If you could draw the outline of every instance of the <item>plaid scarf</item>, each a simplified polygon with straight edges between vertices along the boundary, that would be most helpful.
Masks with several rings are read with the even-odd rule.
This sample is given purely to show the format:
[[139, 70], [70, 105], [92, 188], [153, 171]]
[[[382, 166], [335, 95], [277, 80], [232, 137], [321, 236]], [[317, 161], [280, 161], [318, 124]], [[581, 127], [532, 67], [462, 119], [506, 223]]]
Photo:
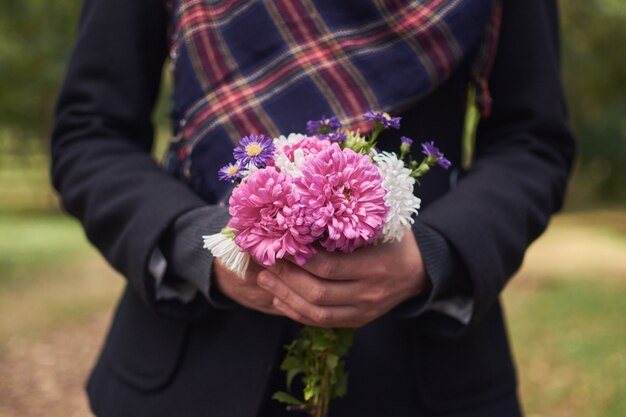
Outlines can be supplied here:
[[174, 76], [172, 111], [175, 137], [165, 165], [173, 173], [186, 179], [209, 202], [221, 193], [216, 178], [217, 169], [230, 158], [233, 144], [248, 133], [263, 133], [275, 137], [282, 133], [304, 130], [306, 121], [332, 115], [339, 117], [347, 128], [361, 128], [362, 114], [368, 110], [398, 112], [436, 88], [467, 58], [471, 63], [471, 79], [477, 87], [477, 103], [484, 115], [489, 114], [490, 102], [487, 81], [498, 37], [500, 18], [500, 0], [220, 0], [176, 0], [169, 3], [171, 21], [170, 52]]

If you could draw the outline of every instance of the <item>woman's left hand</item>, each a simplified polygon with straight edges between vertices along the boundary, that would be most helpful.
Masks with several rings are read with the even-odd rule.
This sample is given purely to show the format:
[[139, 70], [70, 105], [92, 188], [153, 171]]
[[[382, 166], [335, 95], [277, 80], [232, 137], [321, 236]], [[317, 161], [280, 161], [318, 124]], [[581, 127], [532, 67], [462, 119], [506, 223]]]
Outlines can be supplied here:
[[260, 272], [258, 276], [259, 285], [274, 296], [273, 303], [275, 308], [294, 320], [307, 325], [322, 327], [360, 327], [383, 315], [405, 300], [429, 290], [432, 285], [425, 272], [421, 254], [412, 232], [408, 229], [401, 241], [369, 246], [350, 253], [332, 252], [320, 252], [302, 267], [285, 260], [280, 260], [270, 269]]

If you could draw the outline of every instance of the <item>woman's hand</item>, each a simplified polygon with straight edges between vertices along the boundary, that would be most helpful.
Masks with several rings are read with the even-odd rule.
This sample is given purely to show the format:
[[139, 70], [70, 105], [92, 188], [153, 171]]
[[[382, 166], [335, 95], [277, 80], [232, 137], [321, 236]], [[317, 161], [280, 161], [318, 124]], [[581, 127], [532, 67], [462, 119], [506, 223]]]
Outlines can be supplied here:
[[351, 253], [330, 252], [321, 252], [302, 267], [287, 261], [278, 261], [270, 270], [263, 270], [257, 275], [259, 285], [274, 296], [273, 305], [280, 312], [294, 320], [307, 325], [322, 327], [360, 327], [381, 316], [402, 302], [430, 289], [431, 284], [425, 273], [421, 254], [412, 232], [408, 230], [401, 241], [375, 245], [359, 249]]
[[213, 275], [212, 276], [215, 284], [219, 290], [223, 294], [239, 304], [248, 308], [269, 314], [278, 315], [285, 315], [273, 306], [273, 300], [274, 296], [270, 293], [259, 287], [257, 283], [259, 273], [265, 269], [251, 259], [244, 278], [239, 277], [237, 274], [225, 268], [218, 257], [214, 263]]

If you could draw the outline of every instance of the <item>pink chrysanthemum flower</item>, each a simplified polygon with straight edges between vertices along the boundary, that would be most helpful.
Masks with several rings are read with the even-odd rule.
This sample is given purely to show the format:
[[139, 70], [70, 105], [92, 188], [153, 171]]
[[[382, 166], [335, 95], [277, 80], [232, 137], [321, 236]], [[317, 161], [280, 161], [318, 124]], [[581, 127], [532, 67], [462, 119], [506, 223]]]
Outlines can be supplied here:
[[382, 179], [378, 170], [367, 155], [358, 154], [350, 149], [342, 149], [334, 142], [330, 147], [305, 162], [301, 168], [302, 176], [294, 180], [297, 192], [301, 195], [300, 201], [305, 207], [307, 220], [311, 223], [311, 234], [321, 238], [321, 245], [331, 252], [337, 249], [346, 252], [351, 252], [357, 248], [374, 242], [381, 234], [386, 218], [388, 210], [385, 204], [385, 192], [381, 185]]
[[295, 154], [298, 150], [302, 150], [302, 154], [305, 159], [311, 155], [315, 155], [331, 146], [331, 142], [329, 140], [321, 139], [314, 137], [308, 137], [308, 136], [295, 143], [291, 144], [285, 144], [281, 146], [278, 146], [276, 152], [285, 154], [291, 162], [296, 162], [296, 158]]
[[298, 200], [298, 194], [293, 192], [292, 180], [289, 176], [279, 172], [273, 167], [267, 167], [251, 174], [246, 181], [241, 184], [234, 190], [229, 203], [229, 211], [232, 217], [227, 227], [234, 229], [235, 241], [242, 250], [249, 253], [259, 262], [267, 267], [273, 266], [277, 259], [283, 258], [288, 254], [294, 257], [297, 263], [302, 265], [316, 253], [311, 243], [316, 239], [310, 234], [310, 226], [304, 215], [304, 207]]

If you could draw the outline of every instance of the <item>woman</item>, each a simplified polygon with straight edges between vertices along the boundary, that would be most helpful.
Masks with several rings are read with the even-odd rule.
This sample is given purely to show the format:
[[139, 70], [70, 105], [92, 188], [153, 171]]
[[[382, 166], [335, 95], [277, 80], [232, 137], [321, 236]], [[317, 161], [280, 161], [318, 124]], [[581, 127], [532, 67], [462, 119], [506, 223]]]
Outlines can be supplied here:
[[[272, 392], [285, 387], [277, 365], [299, 324], [358, 327], [348, 362], [350, 394], [331, 406], [331, 416], [520, 416], [515, 376], [497, 295], [520, 264], [526, 247], [543, 231], [551, 214], [561, 205], [575, 147], [567, 125], [559, 77], [556, 2], [541, 0], [511, 0], [503, 3], [478, 0], [409, 2], [405, 1], [178, 1], [165, 4], [156, 1], [86, 0], [77, 42], [59, 100], [52, 142], [53, 180], [69, 213], [81, 219], [88, 237], [130, 282], [121, 301], [104, 348], [87, 387], [92, 408], [98, 416], [280, 416], [285, 409], [269, 400]], [[478, 127], [474, 162], [470, 169], [433, 174], [419, 191], [424, 206], [418, 220], [403, 242], [363, 249], [350, 254], [320, 254], [302, 269], [283, 261], [270, 271], [253, 264], [241, 282], [202, 251], [200, 236], [218, 231], [228, 222], [227, 210], [217, 203], [226, 199], [228, 190], [216, 181], [216, 171], [230, 159], [234, 141], [248, 133], [276, 134], [302, 130], [307, 120], [334, 113], [353, 127], [366, 109], [382, 109], [402, 115], [402, 134], [418, 139], [436, 140], [456, 168], [461, 166], [461, 150], [468, 83], [476, 88], [485, 115]], [[153, 132], [149, 117], [158, 91], [163, 60], [171, 53], [175, 83], [172, 105], [175, 138], [163, 171], [150, 157]], [[392, 135], [380, 140], [383, 148], [398, 146]]]

